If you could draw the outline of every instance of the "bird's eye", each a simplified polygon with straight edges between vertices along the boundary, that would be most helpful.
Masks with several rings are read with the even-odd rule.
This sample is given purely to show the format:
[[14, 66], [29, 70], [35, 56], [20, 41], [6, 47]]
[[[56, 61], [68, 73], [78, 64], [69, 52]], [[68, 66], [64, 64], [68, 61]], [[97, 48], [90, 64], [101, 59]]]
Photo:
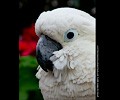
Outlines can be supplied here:
[[74, 37], [74, 33], [73, 32], [69, 32], [68, 34], [67, 32], [67, 37], [68, 39], [72, 39]]
[[72, 41], [78, 36], [78, 32], [74, 29], [69, 29], [68, 31], [64, 33], [64, 41], [67, 42]]

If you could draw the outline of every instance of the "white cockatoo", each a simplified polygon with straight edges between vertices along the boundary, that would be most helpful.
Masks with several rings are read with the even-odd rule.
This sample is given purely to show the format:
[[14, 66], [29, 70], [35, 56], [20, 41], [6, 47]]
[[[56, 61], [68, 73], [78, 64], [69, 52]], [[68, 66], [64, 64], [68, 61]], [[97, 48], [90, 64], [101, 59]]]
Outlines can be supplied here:
[[36, 21], [35, 26], [35, 31], [37, 35], [39, 38], [36, 48], [36, 55], [39, 66], [38, 67], [38, 71], [35, 76], [39, 79], [39, 86], [41, 90], [44, 100], [95, 100], [95, 55], [96, 51], [95, 47], [96, 43], [95, 44], [96, 39], [95, 26], [95, 21], [96, 19], [87, 13], [83, 11], [73, 8], [65, 7], [63, 8], [58, 8], [51, 11], [47, 11], [40, 14], [40, 15]]

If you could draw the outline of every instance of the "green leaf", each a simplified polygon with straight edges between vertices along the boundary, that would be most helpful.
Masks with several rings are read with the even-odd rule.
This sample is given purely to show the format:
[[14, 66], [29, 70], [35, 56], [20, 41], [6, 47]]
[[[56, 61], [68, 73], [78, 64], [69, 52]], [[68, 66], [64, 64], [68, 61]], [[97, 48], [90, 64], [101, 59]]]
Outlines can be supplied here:
[[19, 68], [22, 67], [32, 67], [37, 68], [38, 64], [36, 58], [37, 57], [29, 56], [21, 56], [19, 59]]
[[36, 73], [34, 71], [36, 70], [33, 68], [20, 68], [19, 71], [19, 86], [22, 88], [19, 88], [23, 90], [23, 89], [27, 90], [32, 89], [38, 89], [38, 80], [35, 76]]
[[19, 100], [27, 100], [28, 98], [28, 93], [25, 91], [19, 91]]
[[37, 71], [37, 69], [36, 71], [38, 65], [35, 57], [29, 56], [25, 56], [27, 57], [20, 57], [19, 68], [19, 100], [28, 100], [28, 98], [30, 95], [30, 91], [34, 91], [33, 92], [37, 90], [40, 90], [38, 85], [39, 85], [38, 81], [39, 81], [36, 77], [35, 75]]

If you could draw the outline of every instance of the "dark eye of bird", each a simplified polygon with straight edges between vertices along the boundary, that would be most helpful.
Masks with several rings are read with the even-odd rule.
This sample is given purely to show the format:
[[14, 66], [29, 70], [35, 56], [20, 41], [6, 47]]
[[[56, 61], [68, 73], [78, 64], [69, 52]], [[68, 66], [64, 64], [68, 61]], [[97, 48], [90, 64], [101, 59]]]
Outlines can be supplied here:
[[67, 35], [68, 40], [69, 39], [72, 39], [74, 37], [74, 33], [73, 32], [69, 32]]

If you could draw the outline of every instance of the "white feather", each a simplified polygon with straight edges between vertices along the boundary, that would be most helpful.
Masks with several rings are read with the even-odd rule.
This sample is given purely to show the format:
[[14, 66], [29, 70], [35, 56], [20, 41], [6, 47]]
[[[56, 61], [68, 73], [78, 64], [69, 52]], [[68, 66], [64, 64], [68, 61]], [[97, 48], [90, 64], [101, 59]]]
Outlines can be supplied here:
[[[53, 52], [54, 55], [49, 59], [53, 62], [54, 66], [53, 72], [50, 71], [46, 73], [40, 68], [37, 73], [36, 76], [39, 80], [39, 85], [44, 98], [44, 100], [95, 100], [95, 18], [84, 12], [76, 9], [70, 8], [61, 8], [50, 11], [49, 11], [41, 13], [35, 24], [35, 30], [37, 35], [40, 36], [41, 33], [48, 36], [53, 39], [60, 43], [63, 47], [61, 50]], [[64, 33], [71, 28], [74, 28], [79, 34], [74, 41], [68, 42], [64, 42]]]

